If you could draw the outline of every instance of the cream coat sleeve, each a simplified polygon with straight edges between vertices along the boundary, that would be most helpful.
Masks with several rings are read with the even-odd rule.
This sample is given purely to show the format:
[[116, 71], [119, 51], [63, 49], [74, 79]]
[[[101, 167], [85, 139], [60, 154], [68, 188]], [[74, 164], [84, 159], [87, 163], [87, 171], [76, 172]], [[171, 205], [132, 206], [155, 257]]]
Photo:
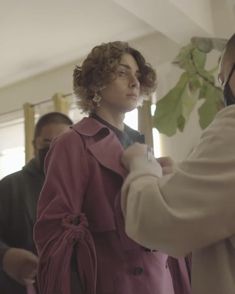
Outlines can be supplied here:
[[158, 162], [149, 162], [144, 158], [138, 158], [131, 166], [131, 171], [124, 184], [122, 191], [122, 204], [126, 225], [126, 232], [132, 239], [149, 248], [160, 250], [174, 256], [181, 256], [229, 237], [235, 234], [235, 106], [230, 106], [219, 112], [213, 122], [203, 134], [198, 145], [186, 161], [179, 165], [172, 175], [160, 177]]

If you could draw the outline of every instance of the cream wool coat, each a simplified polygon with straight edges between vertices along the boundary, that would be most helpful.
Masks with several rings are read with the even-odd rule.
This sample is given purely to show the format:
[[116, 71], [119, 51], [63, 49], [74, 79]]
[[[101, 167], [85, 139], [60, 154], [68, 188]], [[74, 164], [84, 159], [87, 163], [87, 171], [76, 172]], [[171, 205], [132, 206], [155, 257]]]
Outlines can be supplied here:
[[194, 294], [235, 294], [235, 288], [235, 106], [230, 106], [219, 112], [211, 125], [204, 132], [198, 145], [188, 158], [176, 168], [173, 174], [161, 178], [161, 168], [155, 160], [149, 161], [145, 158], [136, 158], [131, 164], [130, 173], [125, 182], [122, 191], [122, 206], [125, 217], [127, 234], [132, 238], [146, 247], [160, 250], [172, 256], [183, 256], [193, 251], [192, 286]]

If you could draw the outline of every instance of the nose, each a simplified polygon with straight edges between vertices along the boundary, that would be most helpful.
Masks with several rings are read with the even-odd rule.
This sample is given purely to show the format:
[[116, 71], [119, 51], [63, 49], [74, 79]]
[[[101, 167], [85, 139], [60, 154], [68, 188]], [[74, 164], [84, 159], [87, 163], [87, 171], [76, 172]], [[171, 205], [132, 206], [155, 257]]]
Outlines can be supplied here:
[[134, 75], [131, 75], [129, 84], [131, 88], [139, 88], [140, 87], [140, 83], [138, 78]]

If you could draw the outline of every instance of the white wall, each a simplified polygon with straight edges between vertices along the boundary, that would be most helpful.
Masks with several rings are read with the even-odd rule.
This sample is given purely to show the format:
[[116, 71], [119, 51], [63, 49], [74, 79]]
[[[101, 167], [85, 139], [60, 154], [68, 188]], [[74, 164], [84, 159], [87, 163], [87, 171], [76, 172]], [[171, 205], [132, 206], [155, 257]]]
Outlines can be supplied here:
[[70, 93], [72, 90], [72, 78], [73, 64], [70, 64], [63, 67], [54, 70], [31, 78], [17, 83], [4, 88], [0, 89], [0, 113], [11, 111], [15, 109], [21, 108], [24, 103], [29, 102], [34, 104], [44, 100], [48, 99], [58, 92], [66, 93]]

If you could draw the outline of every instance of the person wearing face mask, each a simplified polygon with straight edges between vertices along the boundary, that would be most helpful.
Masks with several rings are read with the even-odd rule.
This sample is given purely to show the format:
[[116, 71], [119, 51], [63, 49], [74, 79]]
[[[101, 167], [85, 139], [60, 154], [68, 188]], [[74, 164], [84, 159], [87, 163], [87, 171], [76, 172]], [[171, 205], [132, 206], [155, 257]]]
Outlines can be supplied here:
[[45, 178], [43, 170], [45, 157], [49, 148], [50, 142], [56, 137], [62, 133], [67, 131], [72, 122], [66, 115], [58, 112], [51, 112], [40, 117], [35, 127], [33, 144], [35, 156], [24, 166], [22, 170], [9, 175], [4, 178], [0, 181], [0, 294], [25, 294], [30, 287], [35, 278], [38, 262], [35, 246], [33, 240], [33, 227], [36, 217], [36, 207], [39, 195]]
[[192, 288], [193, 294], [235, 294], [235, 288], [235, 104], [235, 33], [228, 41], [222, 58], [219, 76], [224, 88], [224, 99], [226, 107], [218, 113], [209, 127], [204, 131], [198, 144], [185, 161], [174, 167], [174, 171], [168, 175], [162, 176], [162, 171], [167, 166], [162, 167], [152, 156], [148, 151], [146, 145], [137, 144], [124, 151], [122, 160], [124, 165], [131, 171], [122, 188], [122, 207], [125, 217], [125, 226], [127, 234], [142, 245], [164, 251], [173, 256], [183, 256], [192, 251]]

